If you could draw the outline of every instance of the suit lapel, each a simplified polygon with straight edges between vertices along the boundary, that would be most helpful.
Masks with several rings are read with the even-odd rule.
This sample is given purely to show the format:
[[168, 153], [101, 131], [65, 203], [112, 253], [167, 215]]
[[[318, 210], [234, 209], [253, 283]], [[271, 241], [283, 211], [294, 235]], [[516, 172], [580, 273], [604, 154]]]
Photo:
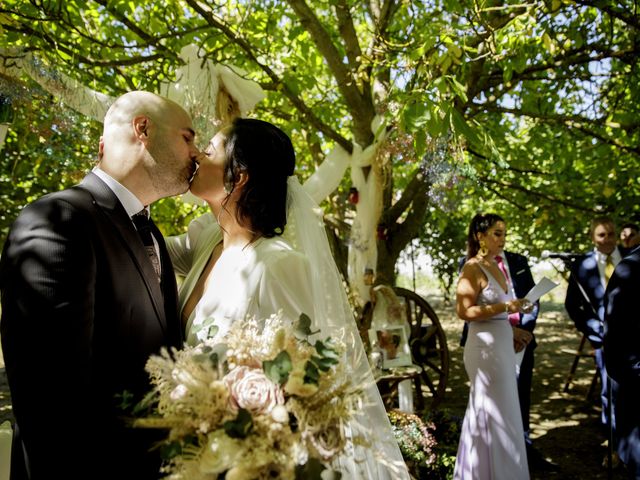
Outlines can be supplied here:
[[167, 322], [170, 332], [171, 343], [176, 347], [181, 347], [183, 342], [183, 333], [179, 319], [178, 298], [178, 289], [173, 267], [166, 245], [163, 235], [152, 221], [152, 232], [158, 243], [160, 254], [162, 273], [162, 284], [161, 284], [166, 315], [171, 316]]
[[519, 258], [507, 251], [505, 251], [504, 254], [507, 260], [508, 264], [508, 268], [512, 286], [517, 297], [519, 298], [524, 295], [519, 295], [518, 282], [518, 276], [517, 272], [519, 271], [519, 264], [518, 259]]
[[[146, 286], [159, 321], [166, 335], [167, 333], [167, 322], [164, 301], [160, 283], [141, 241], [129, 216], [111, 189], [94, 174], [90, 173], [82, 180], [79, 186], [91, 194], [105, 216], [113, 225], [124, 248], [128, 251]], [[162, 240], [162, 249], [167, 250]], [[171, 269], [171, 265], [169, 262], [166, 268]]]

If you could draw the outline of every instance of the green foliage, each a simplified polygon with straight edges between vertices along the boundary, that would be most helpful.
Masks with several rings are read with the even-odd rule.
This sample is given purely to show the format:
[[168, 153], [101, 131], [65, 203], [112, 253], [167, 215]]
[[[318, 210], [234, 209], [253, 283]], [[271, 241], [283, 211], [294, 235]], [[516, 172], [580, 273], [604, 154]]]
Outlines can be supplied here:
[[253, 420], [249, 411], [243, 408], [239, 408], [237, 416], [234, 420], [226, 421], [223, 425], [225, 432], [229, 437], [237, 439], [244, 439], [253, 431]]
[[15, 113], [0, 155], [0, 232], [3, 241], [11, 224], [22, 208], [28, 203], [47, 193], [56, 191], [76, 183], [91, 169], [97, 149], [99, 134], [98, 125], [67, 109], [60, 108], [60, 104], [33, 84], [22, 84], [0, 80], [0, 86], [7, 96], [2, 98], [11, 98], [11, 108]]
[[313, 331], [311, 330], [311, 326], [312, 322], [309, 316], [305, 313], [301, 313], [298, 321], [295, 326], [295, 332], [297, 337], [301, 339], [305, 339], [311, 335], [318, 333], [319, 330]]
[[319, 371], [326, 372], [333, 366], [337, 365], [339, 362], [338, 352], [331, 344], [330, 339], [324, 342], [317, 340], [314, 345], [317, 355], [313, 355], [310, 360], [305, 363], [305, 370], [304, 383], [318, 384], [320, 374]]
[[425, 253], [429, 255], [434, 272], [440, 283], [441, 289], [445, 294], [445, 298], [449, 298], [459, 272], [459, 260], [465, 253], [468, 224], [470, 220], [461, 208], [448, 212], [444, 212], [436, 208], [431, 208], [429, 216], [426, 220], [426, 228], [422, 230], [418, 241]]
[[445, 410], [438, 410], [429, 412], [423, 417], [398, 410], [389, 411], [389, 416], [395, 436], [411, 474], [416, 478], [425, 479], [452, 479], [461, 426], [461, 419], [450, 414]]
[[[0, 6], [0, 48], [26, 47], [65, 74], [111, 96], [130, 89], [158, 90], [161, 82], [173, 79], [182, 46], [197, 43], [210, 60], [243, 67], [269, 93], [253, 114], [281, 125], [291, 136], [298, 153], [298, 173], [305, 180], [337, 143], [350, 151], [354, 142], [366, 147], [374, 138], [370, 127], [375, 115], [381, 115], [391, 131], [384, 149], [389, 156], [382, 220], [389, 234], [379, 258], [378, 270], [391, 267], [411, 240], [420, 236], [447, 288], [466, 224], [477, 210], [494, 210], [507, 218], [514, 249], [537, 254], [543, 249], [586, 249], [586, 227], [590, 217], [604, 212], [622, 220], [640, 213], [638, 90], [639, 84], [636, 5], [629, 0], [610, 5], [595, 1], [592, 5], [567, 1], [492, 3], [444, 0], [436, 2], [385, 2], [389, 8], [378, 11], [378, 2], [239, 1], [201, 2], [195, 0], [159, 2], [29, 2], [6, 0]], [[22, 205], [42, 194], [74, 183], [77, 171], [86, 171], [97, 148], [98, 127], [59, 108], [42, 91], [33, 94], [31, 85], [24, 102], [11, 102], [15, 117], [5, 149], [0, 155], [3, 233]], [[187, 222], [204, 210], [167, 199], [153, 208], [166, 234], [182, 233]], [[347, 238], [353, 215], [345, 195], [350, 186], [347, 178], [324, 205], [343, 240]], [[448, 144], [446, 155], [432, 155], [442, 140]], [[59, 128], [61, 116], [74, 119], [66, 128]]]
[[286, 350], [283, 350], [272, 360], [263, 361], [263, 368], [265, 375], [275, 383], [283, 386], [287, 381], [292, 368], [292, 363], [290, 355]]

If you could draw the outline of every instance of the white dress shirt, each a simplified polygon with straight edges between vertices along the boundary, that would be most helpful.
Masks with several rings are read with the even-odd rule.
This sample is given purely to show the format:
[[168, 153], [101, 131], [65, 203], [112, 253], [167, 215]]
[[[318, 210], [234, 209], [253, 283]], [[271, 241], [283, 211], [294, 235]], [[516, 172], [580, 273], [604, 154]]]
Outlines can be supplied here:
[[[607, 282], [605, 276], [606, 263], [608, 255], [603, 253], [596, 249], [594, 249], [595, 253], [595, 256], [600, 277], [602, 284], [606, 289]], [[614, 268], [615, 268], [622, 258], [621, 254], [617, 247], [611, 252], [611, 258]]]

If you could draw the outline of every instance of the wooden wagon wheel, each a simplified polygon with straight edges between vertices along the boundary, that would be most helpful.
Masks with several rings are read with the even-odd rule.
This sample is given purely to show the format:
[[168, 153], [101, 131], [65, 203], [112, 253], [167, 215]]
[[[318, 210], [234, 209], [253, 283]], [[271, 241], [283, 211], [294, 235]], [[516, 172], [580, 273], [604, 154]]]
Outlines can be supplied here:
[[[433, 308], [420, 296], [414, 292], [400, 287], [394, 287], [394, 291], [404, 304], [407, 319], [411, 328], [411, 333], [409, 339], [413, 363], [420, 366], [422, 370], [418, 376], [410, 375], [420, 392], [416, 394], [418, 409], [423, 409], [425, 397], [427, 401], [427, 407], [434, 408], [441, 402], [444, 396], [449, 373], [449, 353], [445, 333]], [[391, 375], [379, 380], [378, 384], [387, 408], [394, 408], [394, 392], [402, 376]], [[367, 331], [371, 325], [371, 310], [366, 307], [361, 320], [360, 329], [364, 341], [368, 343]]]
[[414, 363], [422, 367], [420, 377], [422, 385], [422, 392], [424, 396], [430, 397], [430, 408], [435, 408], [444, 398], [449, 372], [449, 353], [445, 333], [434, 310], [421, 296], [410, 290], [399, 287], [393, 287], [397, 296], [404, 300], [407, 318], [411, 326], [411, 334], [409, 340]]

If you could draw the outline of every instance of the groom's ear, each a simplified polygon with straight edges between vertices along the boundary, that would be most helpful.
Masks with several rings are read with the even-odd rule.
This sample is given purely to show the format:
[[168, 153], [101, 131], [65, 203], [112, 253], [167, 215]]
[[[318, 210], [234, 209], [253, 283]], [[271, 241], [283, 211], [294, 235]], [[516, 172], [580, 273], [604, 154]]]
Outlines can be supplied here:
[[135, 137], [139, 140], [145, 143], [148, 139], [148, 135], [149, 121], [148, 117], [143, 115], [139, 115], [134, 118], [132, 124], [133, 122], [133, 128]]

